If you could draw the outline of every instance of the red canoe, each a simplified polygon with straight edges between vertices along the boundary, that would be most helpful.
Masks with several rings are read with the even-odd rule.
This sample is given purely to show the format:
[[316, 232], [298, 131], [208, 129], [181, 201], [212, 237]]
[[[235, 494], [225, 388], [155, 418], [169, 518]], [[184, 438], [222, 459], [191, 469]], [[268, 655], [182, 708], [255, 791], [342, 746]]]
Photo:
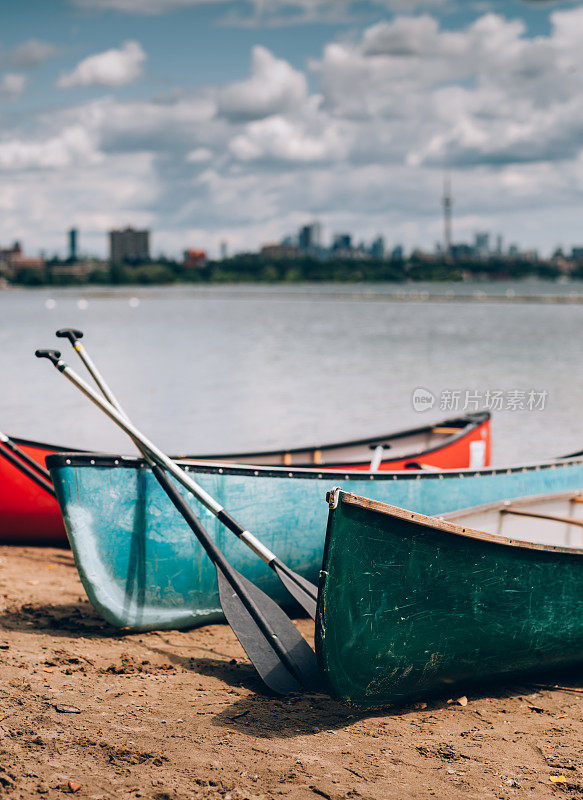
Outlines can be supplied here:
[[[285, 450], [197, 456], [181, 456], [180, 459], [206, 460], [298, 468], [313, 468], [315, 464], [321, 469], [340, 469], [367, 471], [378, 470], [429, 469], [434, 470], [470, 468], [476, 469], [489, 466], [491, 456], [490, 415], [487, 411], [451, 419], [435, 424], [391, 434], [346, 442]], [[0, 440], [0, 541], [19, 543], [66, 544], [66, 536], [58, 505], [44, 479], [24, 463]], [[52, 453], [75, 450], [13, 437], [12, 442], [30, 458], [44, 469], [46, 456]]]

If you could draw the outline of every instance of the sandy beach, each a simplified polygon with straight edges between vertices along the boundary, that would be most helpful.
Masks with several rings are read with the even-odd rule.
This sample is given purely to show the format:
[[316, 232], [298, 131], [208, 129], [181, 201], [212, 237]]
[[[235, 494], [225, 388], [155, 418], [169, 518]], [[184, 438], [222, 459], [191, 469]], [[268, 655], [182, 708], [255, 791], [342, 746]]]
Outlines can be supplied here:
[[[0, 720], [0, 793], [13, 798], [58, 797], [67, 792], [95, 800], [116, 798], [245, 800], [340, 798], [443, 798], [580, 797], [583, 793], [583, 683], [572, 672], [540, 677], [527, 684], [490, 687], [459, 702], [457, 695], [404, 708], [362, 714], [323, 695], [309, 694], [282, 699], [266, 694], [229, 627], [220, 624], [186, 632], [132, 633], [115, 629], [100, 619], [84, 596], [70, 552], [59, 548], [0, 547], [0, 657], [2, 665]], [[297, 623], [308, 639], [312, 635], [313, 623], [303, 619]]]

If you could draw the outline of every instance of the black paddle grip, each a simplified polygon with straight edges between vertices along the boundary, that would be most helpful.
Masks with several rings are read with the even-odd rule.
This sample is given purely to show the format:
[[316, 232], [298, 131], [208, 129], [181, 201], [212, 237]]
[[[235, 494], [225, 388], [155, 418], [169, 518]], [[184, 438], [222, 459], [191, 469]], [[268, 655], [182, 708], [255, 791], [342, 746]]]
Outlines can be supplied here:
[[74, 346], [77, 340], [83, 338], [83, 332], [77, 329], [69, 328], [63, 328], [56, 331], [56, 336], [60, 338], [67, 338], [71, 343]]
[[38, 358], [46, 358], [50, 360], [57, 367], [61, 357], [60, 351], [49, 349], [39, 349], [35, 351], [35, 356]]

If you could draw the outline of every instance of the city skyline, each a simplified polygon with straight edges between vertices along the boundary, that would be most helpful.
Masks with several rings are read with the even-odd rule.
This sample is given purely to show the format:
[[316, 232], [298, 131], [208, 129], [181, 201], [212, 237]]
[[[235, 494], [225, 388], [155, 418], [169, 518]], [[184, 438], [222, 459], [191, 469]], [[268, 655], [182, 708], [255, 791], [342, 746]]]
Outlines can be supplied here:
[[177, 0], [55, 0], [50, 10], [39, 0], [3, 8], [0, 41], [0, 247], [21, 239], [29, 252], [66, 253], [63, 231], [72, 227], [81, 230], [84, 251], [106, 256], [106, 230], [127, 225], [153, 229], [152, 251], [179, 257], [184, 247], [201, 247], [216, 258], [224, 241], [231, 252], [257, 249], [316, 219], [331, 233], [349, 231], [368, 242], [382, 235], [389, 249], [396, 244], [430, 251], [443, 237], [443, 174], [450, 175], [453, 195], [453, 242], [472, 241], [476, 232], [490, 230], [521, 247], [550, 255], [557, 246], [581, 246], [580, 219], [583, 214], [583, 148], [579, 134], [583, 121], [579, 90], [583, 61], [583, 8], [580, 3], [507, 0], [462, 3], [457, 0], [365, 0], [270, 0], [266, 2]]

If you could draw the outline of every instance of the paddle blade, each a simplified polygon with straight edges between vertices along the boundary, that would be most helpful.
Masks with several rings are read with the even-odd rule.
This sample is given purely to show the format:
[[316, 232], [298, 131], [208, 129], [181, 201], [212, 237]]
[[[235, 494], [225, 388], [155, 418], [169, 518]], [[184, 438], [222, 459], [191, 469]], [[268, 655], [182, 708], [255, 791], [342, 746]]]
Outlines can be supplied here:
[[293, 571], [278, 559], [275, 559], [269, 564], [276, 573], [287, 590], [302, 607], [312, 619], [315, 619], [316, 613], [317, 587], [301, 576]]
[[228, 622], [263, 681], [272, 691], [283, 695], [299, 691], [303, 688], [316, 689], [321, 682], [314, 652], [291, 621], [275, 602], [239, 573], [233, 570], [237, 580], [243, 587], [259, 611], [276, 635], [287, 656], [294, 667], [295, 676], [286, 666], [271, 646], [268, 638], [251, 615], [219, 567], [217, 573], [220, 602]]

